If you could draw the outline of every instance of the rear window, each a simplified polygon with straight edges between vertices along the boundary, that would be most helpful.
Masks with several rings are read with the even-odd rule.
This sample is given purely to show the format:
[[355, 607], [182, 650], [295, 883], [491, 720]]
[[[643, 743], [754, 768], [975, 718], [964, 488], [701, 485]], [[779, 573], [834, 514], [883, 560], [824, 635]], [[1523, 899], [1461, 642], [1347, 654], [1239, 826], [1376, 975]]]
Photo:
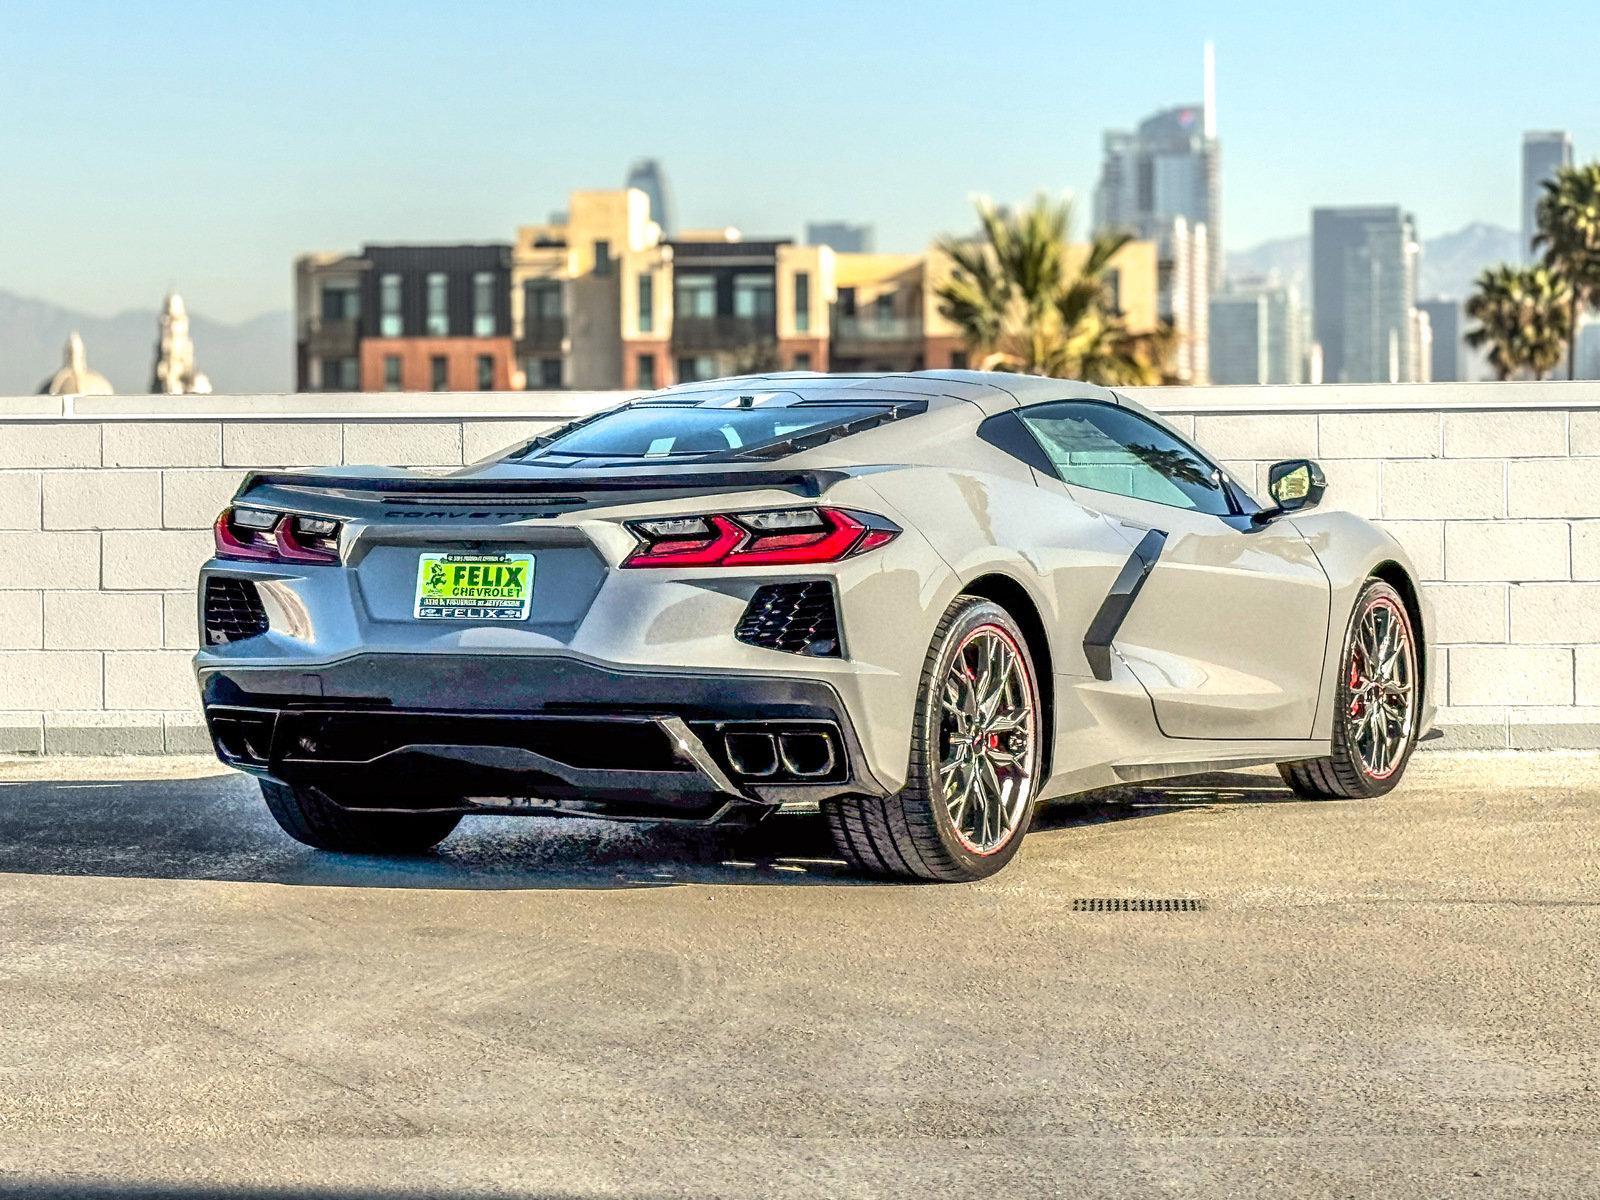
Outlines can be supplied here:
[[822, 431], [886, 411], [886, 405], [812, 405], [789, 407], [770, 406], [745, 409], [644, 405], [616, 410], [582, 425], [533, 452], [534, 456], [565, 455], [584, 457], [656, 458], [724, 453], [751, 449]]

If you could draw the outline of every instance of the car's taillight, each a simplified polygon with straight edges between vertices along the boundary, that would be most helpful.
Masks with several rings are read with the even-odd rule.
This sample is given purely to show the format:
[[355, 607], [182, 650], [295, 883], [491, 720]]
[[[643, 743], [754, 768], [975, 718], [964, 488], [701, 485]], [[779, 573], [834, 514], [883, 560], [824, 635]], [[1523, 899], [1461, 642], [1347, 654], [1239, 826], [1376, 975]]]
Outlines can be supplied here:
[[833, 508], [804, 508], [632, 521], [626, 524], [641, 543], [621, 564], [625, 567], [666, 567], [800, 565], [833, 562], [880, 547], [899, 535], [901, 528], [879, 515]]
[[338, 545], [340, 522], [331, 519], [280, 513], [238, 505], [221, 513], [213, 526], [217, 557], [226, 559], [281, 562], [297, 564], [330, 564], [339, 562]]

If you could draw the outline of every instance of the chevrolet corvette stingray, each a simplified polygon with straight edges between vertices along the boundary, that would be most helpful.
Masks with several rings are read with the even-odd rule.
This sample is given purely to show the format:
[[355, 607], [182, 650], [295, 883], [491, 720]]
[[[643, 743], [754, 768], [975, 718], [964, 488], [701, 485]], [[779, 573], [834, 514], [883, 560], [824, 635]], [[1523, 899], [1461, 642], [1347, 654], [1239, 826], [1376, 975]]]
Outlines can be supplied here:
[[1372, 797], [1393, 788], [1432, 721], [1427, 606], [1405, 552], [1367, 520], [1321, 507], [1325, 477], [1313, 460], [1278, 462], [1267, 471], [1265, 503], [1175, 426], [1111, 389], [1047, 378], [946, 371], [854, 376], [771, 374], [685, 385], [647, 394], [455, 472], [339, 468], [250, 474], [215, 526], [216, 555], [201, 569], [198, 677], [209, 731], [222, 762], [258, 777], [269, 810], [289, 836], [327, 851], [408, 854], [434, 847], [471, 813], [748, 823], [780, 810], [821, 811], [846, 862], [873, 874], [960, 882], [988, 876], [1014, 857], [1039, 803], [1094, 788], [1244, 765], [1274, 764], [1302, 797]]

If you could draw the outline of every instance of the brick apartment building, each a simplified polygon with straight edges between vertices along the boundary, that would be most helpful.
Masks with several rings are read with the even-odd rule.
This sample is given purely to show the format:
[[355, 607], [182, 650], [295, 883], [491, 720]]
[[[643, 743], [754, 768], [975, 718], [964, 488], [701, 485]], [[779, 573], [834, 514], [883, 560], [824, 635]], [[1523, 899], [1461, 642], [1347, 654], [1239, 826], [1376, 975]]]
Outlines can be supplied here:
[[[297, 387], [302, 391], [642, 389], [759, 370], [908, 370], [968, 366], [959, 331], [939, 313], [937, 289], [950, 264], [936, 248], [919, 254], [842, 253], [785, 239], [743, 239], [736, 230], [684, 231], [665, 238], [638, 188], [572, 192], [563, 220], [520, 228], [513, 245], [367, 246], [358, 254], [303, 254], [296, 262]], [[1111, 288], [1132, 329], [1146, 331], [1157, 324], [1157, 252], [1152, 242], [1128, 245], [1114, 261]]]

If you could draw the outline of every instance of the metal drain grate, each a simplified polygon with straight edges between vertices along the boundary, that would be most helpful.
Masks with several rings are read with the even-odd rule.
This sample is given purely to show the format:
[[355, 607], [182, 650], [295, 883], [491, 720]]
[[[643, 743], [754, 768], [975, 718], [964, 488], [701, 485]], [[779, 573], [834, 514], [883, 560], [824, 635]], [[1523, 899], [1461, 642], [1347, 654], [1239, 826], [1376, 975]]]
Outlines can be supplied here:
[[1164, 898], [1078, 898], [1073, 901], [1072, 912], [1200, 912], [1206, 910], [1206, 902], [1198, 899]]

